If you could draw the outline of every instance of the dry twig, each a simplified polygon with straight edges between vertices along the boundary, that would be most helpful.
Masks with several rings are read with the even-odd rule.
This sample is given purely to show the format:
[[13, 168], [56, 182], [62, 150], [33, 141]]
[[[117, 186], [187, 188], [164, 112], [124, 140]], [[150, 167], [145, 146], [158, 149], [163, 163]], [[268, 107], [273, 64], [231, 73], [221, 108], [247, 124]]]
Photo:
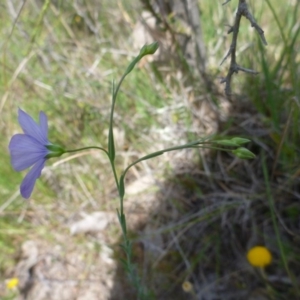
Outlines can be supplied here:
[[[255, 75], [259, 73], [250, 69], [245, 68], [237, 64], [236, 59], [236, 53], [237, 41], [240, 23], [242, 16], [243, 16], [249, 20], [251, 24], [251, 26], [255, 28], [261, 38], [264, 45], [268, 45], [264, 35], [264, 32], [254, 19], [251, 13], [249, 12], [246, 0], [239, 0], [237, 12], [235, 18], [234, 25], [228, 30], [228, 34], [231, 33], [233, 34], [231, 43], [230, 48], [223, 60], [222, 59], [221, 66], [225, 60], [230, 56], [230, 64], [228, 72], [225, 78], [221, 79], [221, 83], [225, 83], [225, 93], [229, 98], [231, 95], [231, 78], [234, 73], [238, 73], [238, 71], [242, 71], [247, 73]], [[223, 5], [227, 4], [231, 0], [227, 0]]]

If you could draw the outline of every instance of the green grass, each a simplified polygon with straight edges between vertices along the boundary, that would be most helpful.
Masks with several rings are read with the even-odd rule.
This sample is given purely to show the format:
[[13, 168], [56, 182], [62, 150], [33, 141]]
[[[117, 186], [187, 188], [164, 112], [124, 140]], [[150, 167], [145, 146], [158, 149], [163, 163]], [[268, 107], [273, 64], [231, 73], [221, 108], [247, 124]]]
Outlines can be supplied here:
[[252, 78], [245, 83], [246, 90], [250, 96], [253, 103], [260, 113], [264, 114], [267, 125], [272, 129], [271, 135], [277, 150], [276, 156], [282, 162], [282, 166], [287, 170], [294, 169], [299, 161], [299, 118], [299, 98], [300, 94], [299, 85], [299, 72], [300, 60], [298, 52], [300, 36], [300, 28], [296, 21], [300, 6], [299, 2], [295, 2], [294, 7], [286, 6], [282, 7], [271, 3], [267, 0], [265, 10], [269, 10], [271, 14], [273, 26], [278, 29], [275, 36], [275, 31], [270, 31], [269, 46], [265, 48], [258, 41], [259, 56], [251, 58], [256, 69], [260, 68], [261, 76]]

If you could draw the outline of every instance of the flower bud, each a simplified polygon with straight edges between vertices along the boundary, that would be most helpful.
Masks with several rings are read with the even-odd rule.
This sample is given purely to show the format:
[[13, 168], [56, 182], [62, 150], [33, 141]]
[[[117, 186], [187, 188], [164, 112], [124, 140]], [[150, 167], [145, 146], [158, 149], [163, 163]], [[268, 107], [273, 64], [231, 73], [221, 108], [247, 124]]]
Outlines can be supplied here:
[[251, 159], [255, 158], [255, 154], [250, 151], [247, 149], [243, 147], [241, 147], [237, 149], [231, 151], [233, 154], [239, 158], [244, 159]]
[[236, 147], [240, 145], [234, 141], [231, 140], [233, 139], [228, 140], [230, 139], [226, 139], [222, 140], [218, 140], [214, 142], [217, 144], [223, 146], [231, 146]]
[[154, 43], [148, 45], [144, 45], [141, 49], [139, 55], [140, 59], [141, 58], [146, 55], [153, 54], [155, 53], [158, 48], [159, 47], [158, 42], [154, 42]]
[[239, 145], [239, 146], [246, 143], [250, 142], [250, 140], [248, 139], [237, 137], [235, 137], [230, 140], [232, 141]]

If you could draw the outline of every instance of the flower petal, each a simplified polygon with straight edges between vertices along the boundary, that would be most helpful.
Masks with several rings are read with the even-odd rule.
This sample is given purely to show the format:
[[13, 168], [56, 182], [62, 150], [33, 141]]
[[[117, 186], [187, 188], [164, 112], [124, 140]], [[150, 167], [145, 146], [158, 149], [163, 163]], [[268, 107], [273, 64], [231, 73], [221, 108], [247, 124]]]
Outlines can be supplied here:
[[20, 192], [23, 197], [27, 199], [30, 197], [34, 187], [36, 180], [41, 176], [41, 172], [44, 167], [45, 163], [45, 159], [38, 161], [27, 174], [23, 180], [20, 187]]
[[26, 169], [34, 164], [38, 161], [44, 159], [49, 152], [49, 151], [44, 145], [40, 144], [37, 140], [30, 136], [26, 134], [15, 134], [11, 139], [9, 144], [9, 148], [11, 156], [11, 163], [15, 171], [21, 171]]
[[39, 118], [40, 127], [43, 135], [47, 140], [48, 142], [48, 122], [46, 114], [44, 112], [40, 111]]
[[18, 113], [18, 120], [25, 134], [29, 135], [36, 139], [42, 144], [47, 145], [48, 143], [47, 134], [45, 134], [45, 129], [47, 132], [47, 128], [45, 128], [45, 119], [43, 115], [42, 118], [41, 123], [42, 123], [41, 127], [32, 119], [33, 118], [19, 108]]

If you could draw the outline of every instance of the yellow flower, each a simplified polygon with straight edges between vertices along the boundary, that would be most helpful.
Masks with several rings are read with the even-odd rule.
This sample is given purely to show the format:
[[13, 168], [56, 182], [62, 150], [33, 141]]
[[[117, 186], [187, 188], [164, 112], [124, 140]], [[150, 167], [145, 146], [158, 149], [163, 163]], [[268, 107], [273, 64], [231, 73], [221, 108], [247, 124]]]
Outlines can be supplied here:
[[271, 253], [266, 247], [262, 246], [255, 246], [248, 251], [247, 256], [248, 261], [252, 266], [257, 267], [264, 267], [270, 264], [272, 260], [272, 255]]
[[17, 285], [18, 287], [19, 281], [19, 279], [15, 277], [13, 278], [12, 278], [8, 280], [7, 279], [6, 285], [7, 289], [14, 289]]
[[188, 293], [193, 291], [193, 287], [192, 283], [188, 282], [190, 281], [185, 281], [182, 283], [182, 287], [184, 291]]

